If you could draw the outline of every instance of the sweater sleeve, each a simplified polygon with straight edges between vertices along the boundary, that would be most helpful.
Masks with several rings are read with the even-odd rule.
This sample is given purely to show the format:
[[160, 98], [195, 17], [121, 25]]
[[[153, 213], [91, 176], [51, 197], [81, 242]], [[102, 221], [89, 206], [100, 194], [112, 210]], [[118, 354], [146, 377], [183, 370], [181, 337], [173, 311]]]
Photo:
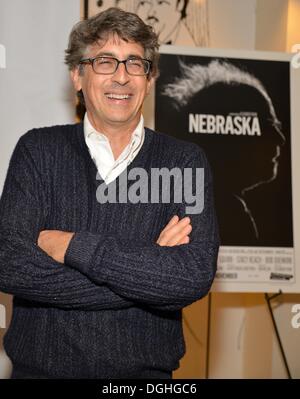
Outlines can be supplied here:
[[25, 299], [67, 309], [79, 309], [90, 310], [127, 308], [132, 305], [131, 301], [121, 297], [106, 286], [93, 282], [89, 278], [78, 271], [56, 262], [37, 246], [36, 242], [40, 231], [44, 229], [47, 212], [47, 201], [42, 179], [39, 170], [25, 139], [26, 134], [18, 142], [11, 159], [0, 203], [0, 290]]
[[[65, 259], [66, 263], [85, 274], [92, 280], [100, 284], [105, 283], [116, 293], [130, 300], [155, 308], [170, 310], [177, 310], [203, 297], [208, 293], [215, 275], [219, 241], [218, 229], [214, 207], [212, 181], [212, 177], [209, 165], [203, 151], [193, 146], [193, 156], [184, 164], [184, 168], [191, 168], [194, 178], [197, 168], [204, 168], [204, 185], [202, 191], [204, 199], [204, 207], [202, 212], [197, 214], [189, 214], [193, 228], [190, 243], [171, 247], [161, 246], [155, 243], [144, 243], [140, 241], [131, 241], [113, 236], [103, 236], [88, 232], [77, 232], [73, 237], [69, 245]], [[184, 200], [181, 204], [170, 204], [170, 217], [175, 214], [184, 217], [188, 203]], [[193, 194], [195, 194], [197, 181], [193, 178]]]

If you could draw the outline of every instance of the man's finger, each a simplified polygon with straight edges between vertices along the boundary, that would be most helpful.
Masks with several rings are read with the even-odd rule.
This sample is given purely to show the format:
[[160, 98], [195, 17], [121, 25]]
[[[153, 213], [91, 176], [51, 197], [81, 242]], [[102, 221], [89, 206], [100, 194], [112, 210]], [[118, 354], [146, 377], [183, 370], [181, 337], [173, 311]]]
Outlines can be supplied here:
[[162, 231], [163, 233], [163, 231], [167, 231], [170, 228], [175, 225], [179, 222], [179, 217], [176, 215], [174, 215], [170, 220], [167, 225], [166, 225]]
[[157, 240], [157, 243], [159, 243], [159, 242], [162, 238], [165, 232], [173, 226], [177, 224], [179, 220], [179, 217], [176, 215], [174, 215], [170, 220], [168, 223], [161, 232]]
[[185, 217], [176, 223], [175, 223], [167, 229], [164, 229], [162, 233], [174, 236], [173, 235], [178, 233], [189, 224], [190, 224], [190, 219], [189, 217]]
[[164, 246], [168, 245], [169, 246], [178, 245], [183, 238], [190, 233], [192, 228], [191, 229], [190, 218], [186, 217], [182, 219], [177, 223], [167, 229], [168, 230], [164, 229], [161, 233], [157, 242], [159, 245]]
[[188, 225], [181, 229], [168, 240], [167, 245], [171, 246], [178, 245], [179, 242], [191, 233], [192, 229], [192, 228], [191, 224], [188, 224]]
[[190, 242], [190, 238], [189, 236], [185, 236], [182, 240], [179, 241], [176, 245], [188, 244]]

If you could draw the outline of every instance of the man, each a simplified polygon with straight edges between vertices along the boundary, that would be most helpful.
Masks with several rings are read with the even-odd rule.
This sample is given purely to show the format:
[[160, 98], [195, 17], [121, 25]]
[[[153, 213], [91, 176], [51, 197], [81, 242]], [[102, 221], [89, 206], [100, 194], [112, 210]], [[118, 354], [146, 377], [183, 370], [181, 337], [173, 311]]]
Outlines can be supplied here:
[[[218, 234], [213, 205], [211, 176], [205, 156], [198, 147], [152, 131], [143, 127], [142, 106], [158, 72], [157, 36], [138, 16], [112, 7], [88, 20], [77, 23], [71, 33], [66, 59], [76, 91], [82, 91], [87, 111], [83, 124], [60, 126], [33, 130], [21, 137], [12, 157], [1, 201], [0, 212], [0, 290], [14, 294], [14, 310], [11, 324], [4, 340], [4, 346], [13, 364], [12, 378], [169, 378], [184, 353], [181, 319], [182, 308], [207, 294], [213, 281], [218, 247]], [[185, 200], [181, 203], [109, 202], [101, 203], [97, 201], [98, 180], [108, 188], [138, 167], [150, 175], [152, 169], [164, 167], [194, 170], [204, 167], [205, 177], [205, 206], [201, 213], [185, 216]], [[128, 182], [131, 188], [136, 183]]]

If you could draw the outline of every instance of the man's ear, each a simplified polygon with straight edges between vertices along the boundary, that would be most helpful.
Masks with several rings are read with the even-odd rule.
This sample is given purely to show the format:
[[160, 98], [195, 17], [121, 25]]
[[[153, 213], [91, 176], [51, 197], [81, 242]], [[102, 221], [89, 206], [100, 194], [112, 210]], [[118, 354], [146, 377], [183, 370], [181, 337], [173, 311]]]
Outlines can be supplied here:
[[81, 90], [82, 89], [81, 78], [80, 71], [78, 66], [77, 66], [70, 71], [70, 76], [74, 87], [77, 92]]
[[147, 96], [151, 90], [151, 88], [152, 88], [155, 81], [155, 78], [153, 77], [149, 77], [151, 78], [147, 79], [147, 83], [146, 94]]

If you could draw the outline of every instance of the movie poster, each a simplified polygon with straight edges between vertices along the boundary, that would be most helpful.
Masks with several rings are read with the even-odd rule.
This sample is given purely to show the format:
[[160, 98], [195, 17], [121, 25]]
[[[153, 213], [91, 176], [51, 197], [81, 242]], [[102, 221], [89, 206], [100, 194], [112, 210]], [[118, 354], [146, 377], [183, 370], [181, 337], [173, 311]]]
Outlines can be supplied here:
[[220, 230], [221, 242], [215, 286], [223, 287], [230, 283], [231, 291], [286, 291], [295, 284], [295, 272], [293, 220], [291, 137], [290, 74], [290, 61], [286, 59], [259, 59], [189, 54], [176, 54], [182, 50], [174, 48], [161, 55], [160, 66], [160, 76], [156, 85], [155, 108], [155, 129], [195, 143], [203, 148], [211, 165], [214, 178], [215, 201]]

